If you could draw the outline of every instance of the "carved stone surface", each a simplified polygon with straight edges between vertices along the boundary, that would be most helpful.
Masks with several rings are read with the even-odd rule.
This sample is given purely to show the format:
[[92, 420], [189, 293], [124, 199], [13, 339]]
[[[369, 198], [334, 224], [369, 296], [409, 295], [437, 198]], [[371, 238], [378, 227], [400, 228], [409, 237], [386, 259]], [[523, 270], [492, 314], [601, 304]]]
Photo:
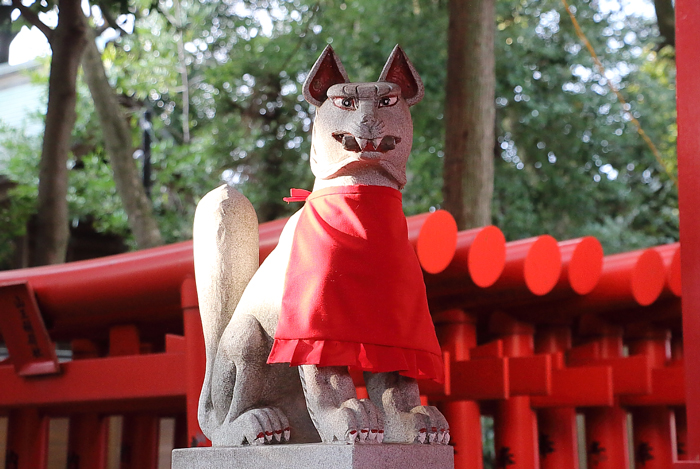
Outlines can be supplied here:
[[361, 444], [352, 445], [336, 444], [309, 444], [299, 445], [284, 445], [178, 449], [173, 452], [172, 469], [271, 469], [329, 469], [452, 469], [454, 465], [453, 447], [438, 445]]
[[[425, 299], [419, 315], [408, 316], [408, 309], [398, 308], [395, 295], [390, 306], [401, 311], [400, 322], [392, 319], [388, 328], [408, 343], [407, 333], [398, 334], [398, 324], [407, 324], [405, 317], [423, 318], [422, 327], [413, 322], [405, 330], [431, 330], [431, 344], [419, 350], [418, 341], [410, 340], [410, 357], [401, 364], [380, 362], [384, 355], [396, 357], [401, 346], [395, 343], [380, 343], [324, 337], [330, 342], [365, 346], [365, 357], [369, 357], [368, 347], [376, 347], [371, 366], [364, 365], [358, 369], [387, 371], [364, 374], [370, 399], [358, 399], [347, 367], [353, 364], [317, 361], [273, 355], [285, 291], [286, 274], [291, 265], [294, 233], [304, 227], [301, 211], [290, 217], [274, 250], [258, 269], [258, 230], [256, 213], [249, 201], [232, 187], [224, 185], [208, 193], [197, 206], [194, 225], [194, 252], [195, 272], [206, 350], [206, 372], [199, 404], [199, 424], [214, 446], [255, 446], [201, 453], [182, 453], [178, 458], [198, 464], [196, 454], [211, 454], [212, 462], [227, 455], [259, 455], [264, 445], [271, 455], [286, 454], [285, 458], [304, 454], [302, 465], [275, 463], [274, 467], [332, 467], [337, 464], [324, 458], [339, 454], [370, 458], [366, 466], [345, 465], [341, 467], [429, 467], [422, 463], [376, 466], [377, 455], [451, 453], [451, 448], [436, 449], [432, 446], [449, 444], [449, 426], [436, 407], [421, 405], [416, 379], [420, 355], [422, 376], [440, 380], [442, 365], [424, 358], [428, 355], [440, 362], [440, 353]], [[423, 83], [403, 51], [397, 46], [390, 56], [377, 83], [350, 83], [339, 59], [328, 46], [310, 72], [303, 90], [304, 98], [317, 107], [310, 160], [315, 179], [314, 191], [345, 186], [382, 186], [397, 193], [406, 184], [406, 163], [410, 154], [413, 130], [409, 108], [423, 98]], [[287, 454], [276, 443], [342, 442], [415, 443], [415, 448], [400, 451], [393, 446], [383, 451], [380, 445], [330, 446], [326, 453], [314, 446], [321, 460], [309, 455], [309, 449], [290, 446]], [[322, 311], [323, 315], [331, 313], [358, 320], [350, 311]], [[256, 467], [207, 464], [175, 467]], [[389, 232], [381, 226], [372, 232], [374, 240]], [[396, 278], [395, 273], [411, 270], [395, 268], [381, 278]], [[413, 269], [422, 287], [422, 276], [417, 260]], [[387, 221], [373, 210], [365, 218]], [[281, 338], [307, 340], [309, 335]], [[303, 272], [317, 272], [318, 264]], [[390, 298], [386, 290], [382, 290], [380, 298]], [[407, 456], [409, 461], [422, 461], [416, 456]], [[343, 214], [345, 223], [355, 214]], [[407, 375], [410, 362], [416, 371]], [[364, 330], [355, 325], [346, 330]], [[351, 278], [368, 278], [364, 273]], [[387, 307], [381, 310], [390, 318]], [[302, 366], [288, 366], [295, 361]]]

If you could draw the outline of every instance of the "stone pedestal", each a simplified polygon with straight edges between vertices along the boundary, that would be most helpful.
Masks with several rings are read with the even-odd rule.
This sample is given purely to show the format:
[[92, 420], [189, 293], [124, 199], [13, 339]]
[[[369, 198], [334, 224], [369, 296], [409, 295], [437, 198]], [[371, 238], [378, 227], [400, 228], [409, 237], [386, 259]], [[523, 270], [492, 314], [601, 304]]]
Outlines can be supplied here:
[[433, 445], [365, 444], [348, 445], [347, 444], [309, 444], [230, 447], [175, 449], [172, 455], [172, 469], [300, 469], [422, 469], [426, 468], [437, 469], [454, 469], [454, 452], [451, 446]]

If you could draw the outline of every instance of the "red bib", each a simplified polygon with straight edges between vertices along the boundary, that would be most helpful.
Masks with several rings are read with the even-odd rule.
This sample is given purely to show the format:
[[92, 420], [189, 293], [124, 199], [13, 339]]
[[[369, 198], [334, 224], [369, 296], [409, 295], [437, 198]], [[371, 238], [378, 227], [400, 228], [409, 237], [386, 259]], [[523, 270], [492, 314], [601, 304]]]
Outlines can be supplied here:
[[303, 208], [294, 235], [289, 263], [286, 273], [281, 313], [268, 363], [312, 364], [323, 366], [345, 366], [371, 372], [397, 371], [406, 376], [419, 379], [444, 380], [441, 353], [428, 307], [422, 273], [414, 251], [409, 241], [400, 191], [380, 186], [343, 186], [323, 189], [310, 194]]

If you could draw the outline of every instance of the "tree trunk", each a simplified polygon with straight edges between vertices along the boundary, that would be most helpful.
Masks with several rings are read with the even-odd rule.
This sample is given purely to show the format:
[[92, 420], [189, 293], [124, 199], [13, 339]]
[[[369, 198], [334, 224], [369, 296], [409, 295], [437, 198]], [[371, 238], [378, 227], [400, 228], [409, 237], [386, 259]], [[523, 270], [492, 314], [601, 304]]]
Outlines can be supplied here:
[[9, 48], [12, 41], [17, 34], [17, 32], [12, 32], [12, 26], [11, 13], [14, 8], [12, 5], [0, 5], [0, 64], [7, 63], [9, 59]]
[[494, 160], [493, 148], [495, 139], [494, 125], [495, 119], [495, 0], [449, 0], [448, 56], [445, 112], [446, 134], [443, 179], [443, 207], [454, 216], [460, 229], [464, 229], [491, 224], [491, 201], [493, 192]]
[[119, 106], [117, 97], [107, 78], [101, 56], [96, 46], [94, 33], [91, 29], [88, 35], [89, 40], [86, 47], [82, 62], [85, 81], [88, 85], [101, 125], [106, 152], [109, 158], [116, 187], [128, 217], [128, 221], [138, 247], [142, 249], [162, 245], [162, 237], [153, 214], [152, 207], [134, 161], [131, 130], [128, 123]]
[[655, 9], [659, 31], [664, 40], [659, 46], [660, 47], [667, 45], [675, 46], [675, 14], [672, 0], [654, 0]]
[[76, 87], [77, 71], [86, 41], [85, 35], [86, 23], [79, 0], [59, 0], [59, 14], [58, 23], [50, 38], [52, 53], [49, 83], [49, 97], [39, 174], [37, 225], [36, 245], [33, 254], [32, 265], [41, 265], [61, 263], [65, 261], [69, 233], [67, 200], [68, 174], [67, 164], [72, 131], [76, 117]]

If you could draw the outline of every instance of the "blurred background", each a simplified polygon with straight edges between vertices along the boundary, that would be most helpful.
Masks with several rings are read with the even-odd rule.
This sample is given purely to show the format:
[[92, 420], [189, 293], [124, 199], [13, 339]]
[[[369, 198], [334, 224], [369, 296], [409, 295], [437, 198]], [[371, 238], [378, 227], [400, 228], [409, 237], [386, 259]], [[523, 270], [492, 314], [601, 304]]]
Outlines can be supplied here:
[[[673, 10], [672, 0], [508, 0], [463, 2], [442, 0], [255, 1], [165, 0], [39, 1], [1, 0], [0, 11], [0, 165], [0, 267], [4, 269], [63, 262], [189, 239], [196, 202], [222, 181], [237, 186], [254, 202], [261, 222], [288, 215], [298, 207], [281, 202], [290, 187], [312, 188], [308, 159], [313, 110], [299, 94], [307, 72], [327, 43], [334, 47], [353, 81], [375, 81], [394, 45], [400, 43], [425, 81], [426, 98], [412, 109], [415, 132], [404, 203], [407, 215], [443, 208], [452, 212], [462, 229], [494, 223], [512, 240], [547, 233], [560, 240], [594, 234], [609, 253], [671, 242], [678, 238]], [[62, 102], [74, 86], [75, 100]]]

